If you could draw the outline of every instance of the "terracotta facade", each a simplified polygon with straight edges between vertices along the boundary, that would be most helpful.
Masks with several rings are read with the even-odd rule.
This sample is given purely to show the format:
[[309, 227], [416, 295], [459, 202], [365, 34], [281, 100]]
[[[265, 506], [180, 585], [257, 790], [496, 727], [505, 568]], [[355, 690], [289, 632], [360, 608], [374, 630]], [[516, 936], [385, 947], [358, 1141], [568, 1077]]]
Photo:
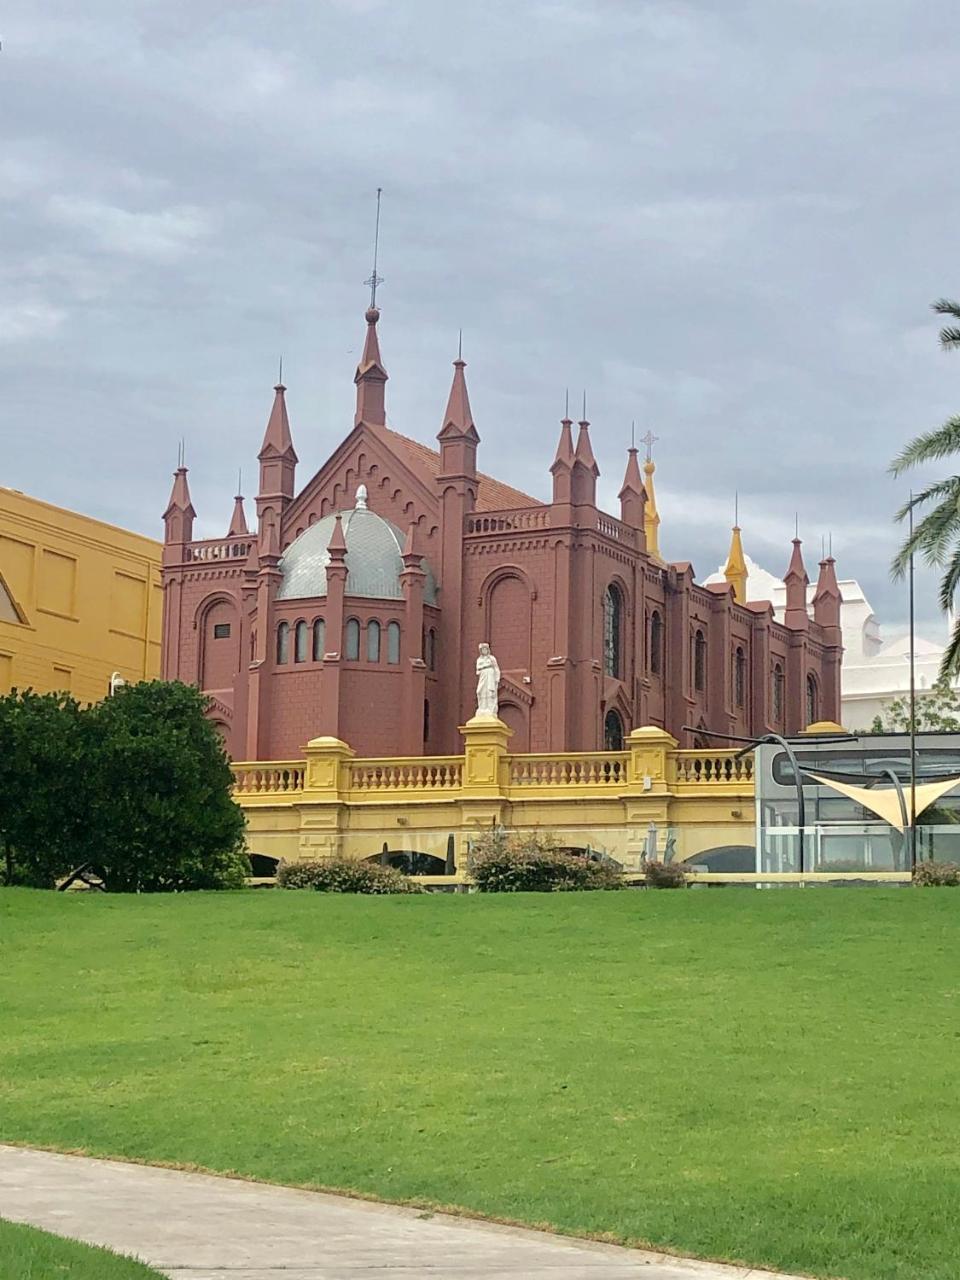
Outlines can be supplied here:
[[342, 739], [362, 756], [439, 755], [461, 751], [458, 727], [474, 713], [477, 645], [488, 641], [501, 666], [500, 715], [513, 731], [511, 751], [589, 751], [617, 747], [632, 727], [662, 725], [685, 745], [698, 745], [694, 731], [749, 736], [769, 730], [795, 734], [812, 721], [839, 718], [841, 643], [834, 560], [823, 560], [811, 613], [799, 541], [786, 577], [788, 600], [784, 625], [775, 623], [770, 603], [744, 601], [736, 530], [725, 584], [696, 585], [690, 565], [660, 558], [652, 463], [641, 469], [635, 448], [629, 451], [617, 518], [596, 507], [597, 470], [587, 422], [563, 420], [552, 466], [552, 501], [543, 503], [477, 470], [479, 437], [470, 409], [462, 359], [458, 359], [435, 451], [386, 426], [384, 368], [377, 340], [378, 311], [369, 309], [364, 353], [356, 373], [357, 402], [353, 428], [318, 473], [297, 492], [295, 454], [282, 385], [278, 385], [261, 450], [255, 529], [248, 530], [241, 497], [224, 539], [195, 540], [186, 469], [178, 468], [164, 520], [162, 673], [203, 687], [234, 759], [299, 759], [307, 740], [324, 735]]

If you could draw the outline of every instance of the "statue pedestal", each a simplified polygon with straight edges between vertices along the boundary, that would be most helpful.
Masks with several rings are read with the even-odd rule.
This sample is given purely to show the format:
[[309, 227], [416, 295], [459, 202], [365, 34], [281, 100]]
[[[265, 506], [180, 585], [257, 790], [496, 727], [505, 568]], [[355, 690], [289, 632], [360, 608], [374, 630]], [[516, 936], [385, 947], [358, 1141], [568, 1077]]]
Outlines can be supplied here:
[[462, 782], [462, 794], [465, 800], [491, 800], [502, 801], [507, 781], [506, 777], [508, 745], [513, 732], [496, 716], [476, 715], [458, 730], [464, 738], [465, 748]]

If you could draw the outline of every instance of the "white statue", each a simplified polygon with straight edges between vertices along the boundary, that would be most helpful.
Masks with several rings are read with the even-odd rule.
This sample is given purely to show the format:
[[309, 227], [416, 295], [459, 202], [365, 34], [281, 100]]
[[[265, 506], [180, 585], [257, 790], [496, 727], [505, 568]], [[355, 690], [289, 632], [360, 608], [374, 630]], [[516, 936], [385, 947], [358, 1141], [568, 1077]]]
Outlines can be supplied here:
[[491, 652], [489, 644], [482, 642], [479, 646], [479, 655], [476, 662], [477, 682], [477, 716], [488, 718], [498, 718], [498, 688], [501, 676], [500, 669], [495, 657]]

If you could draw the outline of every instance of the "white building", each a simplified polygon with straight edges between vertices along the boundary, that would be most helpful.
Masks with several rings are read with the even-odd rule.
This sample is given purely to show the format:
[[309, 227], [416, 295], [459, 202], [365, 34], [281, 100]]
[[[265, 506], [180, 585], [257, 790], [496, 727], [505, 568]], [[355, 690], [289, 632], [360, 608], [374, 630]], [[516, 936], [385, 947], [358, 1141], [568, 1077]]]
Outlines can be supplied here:
[[[842, 725], [849, 730], [869, 729], [877, 715], [881, 715], [891, 702], [908, 695], [910, 678], [908, 635], [901, 634], [885, 637], [860, 584], [854, 579], [838, 581], [841, 594], [841, 623], [844, 651], [841, 674]], [[782, 621], [785, 605], [785, 584], [745, 555], [747, 570], [747, 600], [771, 600], [778, 621]], [[945, 645], [915, 636], [915, 663], [916, 688], [919, 694], [931, 688], [937, 679]], [[706, 584], [725, 581], [723, 566], [705, 579]], [[808, 587], [808, 606], [812, 607], [815, 582]]]

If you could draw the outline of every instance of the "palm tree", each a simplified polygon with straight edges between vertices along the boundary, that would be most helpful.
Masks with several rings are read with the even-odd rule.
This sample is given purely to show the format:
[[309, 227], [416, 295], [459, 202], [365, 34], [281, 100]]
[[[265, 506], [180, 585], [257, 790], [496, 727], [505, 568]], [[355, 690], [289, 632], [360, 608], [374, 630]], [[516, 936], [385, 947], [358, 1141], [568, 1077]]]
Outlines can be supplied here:
[[[906, 571], [912, 555], [918, 552], [926, 563], [944, 570], [940, 585], [939, 600], [943, 611], [950, 612], [960, 580], [960, 474], [929, 485], [915, 495], [897, 512], [896, 519], [901, 522], [931, 504], [902, 545], [892, 564], [893, 575], [900, 579]], [[915, 437], [892, 463], [889, 470], [898, 477], [912, 467], [960, 454], [960, 415], [950, 418], [938, 428]], [[948, 679], [960, 673], [960, 622], [958, 622], [946, 649], [941, 667], [941, 678]], [[960, 350], [960, 327], [948, 324], [940, 330], [939, 339], [943, 350]], [[960, 321], [960, 302], [941, 298], [932, 304], [933, 312]]]

